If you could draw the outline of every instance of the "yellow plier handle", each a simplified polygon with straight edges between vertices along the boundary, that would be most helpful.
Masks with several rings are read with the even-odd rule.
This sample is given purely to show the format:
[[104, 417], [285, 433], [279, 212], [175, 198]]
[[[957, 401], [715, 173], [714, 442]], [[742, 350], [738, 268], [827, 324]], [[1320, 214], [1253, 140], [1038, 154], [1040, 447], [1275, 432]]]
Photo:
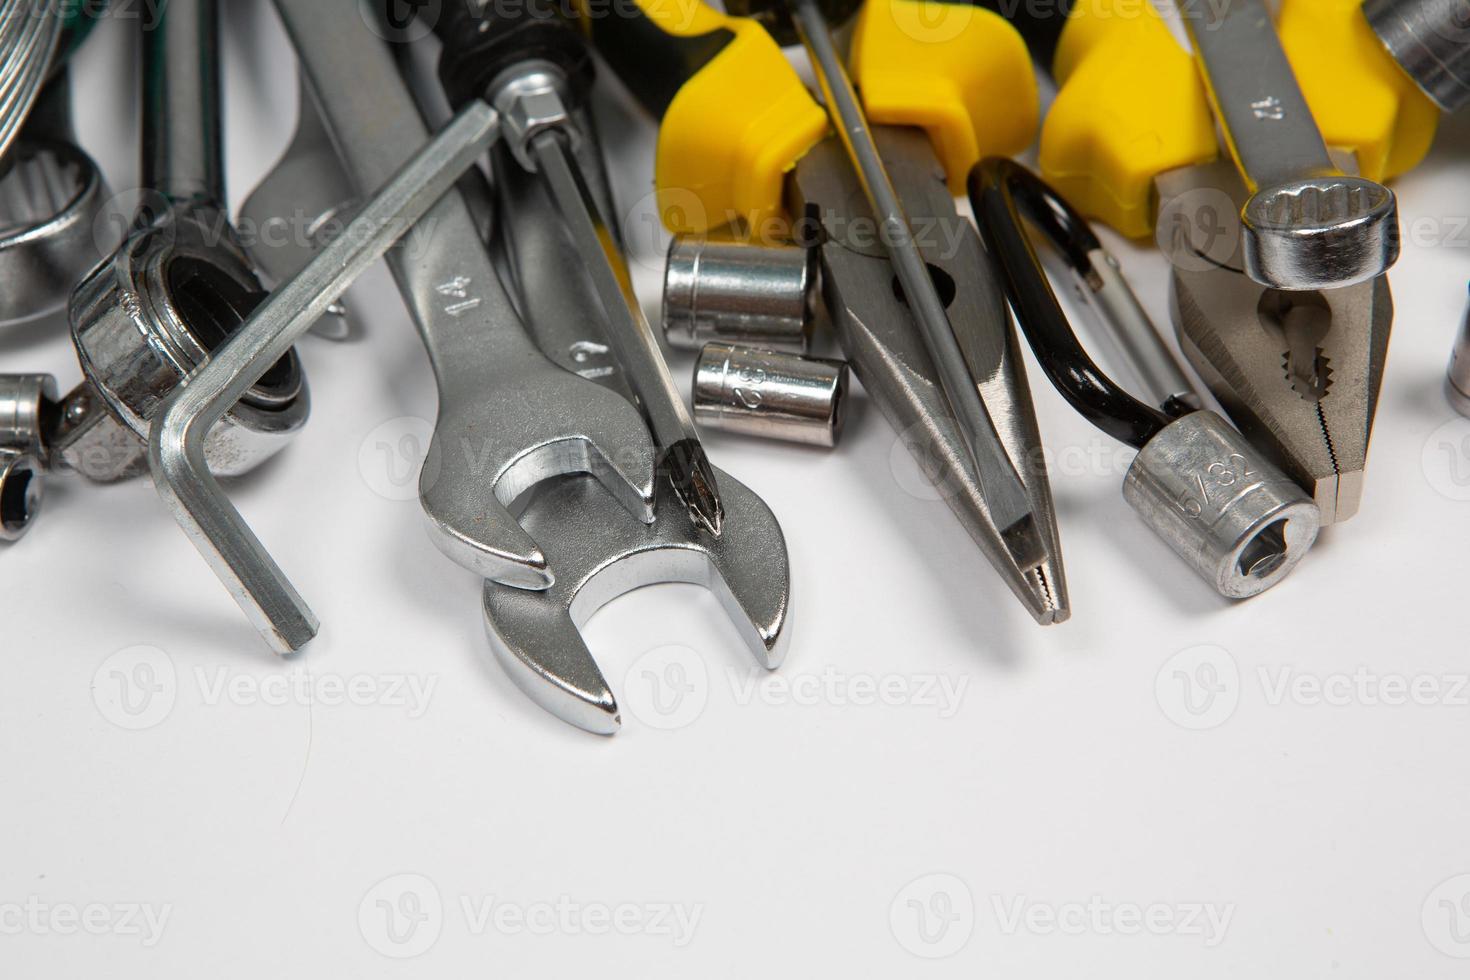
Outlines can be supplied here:
[[[1214, 159], [1219, 154], [1205, 91], [1192, 60], [1148, 0], [1076, 0], [1064, 20], [1048, 7], [1051, 18], [1020, 23], [1039, 58], [1054, 50], [1050, 65], [1059, 92], [1042, 129], [1040, 164], [1044, 176], [1078, 209], [1132, 238], [1153, 234], [1155, 217], [1154, 178], [1165, 171]], [[1360, 174], [1381, 182], [1413, 168], [1429, 150], [1439, 113], [1381, 48], [1354, 0], [1282, 0], [1277, 31], [1317, 123], [1328, 146], [1355, 152]]]
[[[655, 171], [660, 215], [671, 231], [701, 233], [739, 224], [763, 240], [768, 229], [781, 227], [784, 177], [827, 132], [829, 121], [771, 36], [753, 19], [723, 15], [698, 0], [628, 0], [631, 15], [587, 18], [592, 42], [641, 103], [661, 120]], [[984, 155], [1017, 153], [1033, 141], [1039, 117], [1039, 100], [1028, 52], [1018, 33], [1000, 17], [966, 3], [937, 0], [867, 0], [856, 23], [851, 58], [852, 71], [872, 124], [919, 126], [927, 131], [954, 190], [961, 193], [968, 170]]]
[[594, 46], [644, 106], [660, 120], [655, 172], [660, 217], [675, 233], [708, 233], [717, 229], [742, 226], [762, 239], [782, 215], [784, 175], [827, 133], [828, 120], [770, 35], [754, 20], [727, 16], [696, 0], [626, 0], [614, 13], [586, 19]]

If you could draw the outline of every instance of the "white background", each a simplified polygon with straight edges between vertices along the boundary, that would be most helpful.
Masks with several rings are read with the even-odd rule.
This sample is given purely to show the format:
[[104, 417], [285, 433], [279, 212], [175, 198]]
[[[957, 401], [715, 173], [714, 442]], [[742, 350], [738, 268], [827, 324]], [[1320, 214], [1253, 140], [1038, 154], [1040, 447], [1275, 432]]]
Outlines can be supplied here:
[[[325, 623], [306, 653], [283, 662], [268, 653], [145, 482], [106, 488], [58, 478], [35, 532], [0, 556], [5, 681], [0, 686], [0, 976], [575, 976], [1158, 977], [1464, 977], [1469, 951], [1470, 871], [1465, 571], [1470, 525], [1470, 426], [1449, 409], [1440, 388], [1470, 269], [1465, 120], [1449, 120], [1429, 161], [1398, 184], [1408, 242], [1393, 278], [1398, 314], [1361, 515], [1328, 533], [1291, 579], [1259, 600], [1233, 606], [1217, 598], [1135, 519], [1118, 492], [1128, 458], [1039, 383], [1035, 397], [1051, 458], [1075, 616], [1050, 630], [1033, 625], [939, 501], [921, 499], [886, 421], [859, 396], [841, 449], [830, 454], [706, 433], [714, 460], [764, 496], [784, 524], [795, 572], [795, 630], [786, 667], [753, 688], [747, 653], [712, 596], [692, 586], [644, 589], [593, 619], [587, 637], [624, 703], [625, 730], [610, 740], [576, 731], [529, 702], [493, 661], [481, 628], [478, 580], [437, 553], [422, 531], [417, 502], [397, 500], [372, 433], [435, 415], [429, 364], [384, 271], [377, 269], [350, 294], [365, 333], [356, 343], [302, 342], [316, 411], [294, 447], [229, 492]], [[229, 180], [236, 205], [284, 148], [296, 107], [291, 52], [263, 4], [234, 3], [227, 49]], [[83, 138], [118, 190], [136, 185], [134, 85], [124, 64], [130, 24], [107, 22], [81, 56], [76, 92]], [[615, 103], [604, 116], [624, 208], [651, 187], [652, 126]], [[64, 330], [54, 326], [0, 337], [0, 370], [79, 375]], [[1164, 261], [1151, 250], [1119, 245], [1129, 275], [1156, 317], [1166, 319]], [[649, 676], [675, 662], [696, 687], [671, 720], [650, 697]], [[646, 308], [656, 315], [658, 248], [635, 239]], [[1421, 704], [1392, 704], [1396, 681], [1418, 682]], [[855, 703], [879, 683], [905, 703]], [[358, 703], [328, 703], [339, 682], [359, 685]], [[312, 677], [316, 698], [269, 685]], [[160, 935], [126, 906], [166, 916]], [[690, 935], [664, 911], [699, 916]], [[593, 936], [602, 915], [625, 926]], [[1194, 906], [1229, 918], [1219, 931]], [[69, 916], [94, 915], [94, 936]]]

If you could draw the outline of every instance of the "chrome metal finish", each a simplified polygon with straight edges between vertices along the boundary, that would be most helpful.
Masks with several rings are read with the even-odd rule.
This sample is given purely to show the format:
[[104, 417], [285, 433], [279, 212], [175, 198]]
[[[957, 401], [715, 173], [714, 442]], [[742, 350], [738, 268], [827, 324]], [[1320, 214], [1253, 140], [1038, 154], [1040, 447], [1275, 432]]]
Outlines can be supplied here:
[[0, 327], [32, 321], [63, 312], [74, 287], [101, 259], [96, 238], [109, 193], [100, 171], [90, 157], [75, 144], [58, 140], [34, 141], [26, 138], [12, 146], [6, 172], [0, 178], [0, 281]]
[[849, 365], [843, 362], [721, 344], [708, 344], [695, 365], [693, 389], [694, 419], [703, 426], [765, 438], [830, 448], [840, 439], [847, 403]]
[[[441, 199], [387, 259], [427, 350], [439, 387], [439, 415], [430, 456], [438, 465], [422, 470], [419, 492], [431, 538], [447, 556], [482, 576], [528, 589], [548, 588], [554, 575], [537, 543], [518, 525], [507, 506], [540, 481], [571, 473], [590, 472], [639, 520], [652, 521], [654, 453], [649, 432], [637, 410], [621, 398], [555, 366], [532, 344], [489, 256], [474, 217], [461, 194], [454, 191]], [[383, 184], [429, 136], [418, 109], [387, 48], [368, 31], [340, 29], [357, 17], [357, 0], [275, 0], [349, 179], [360, 194]]]
[[[244, 247], [270, 287], [291, 280], [324, 245], [344, 229], [358, 203], [304, 79], [298, 86], [298, 124], [293, 139], [279, 162], [252, 192], [240, 210], [240, 225], [249, 230]], [[310, 332], [325, 339], [344, 340], [352, 333], [347, 310], [339, 300]]]
[[1125, 369], [1135, 377], [1150, 402], [1158, 406], [1185, 406], [1197, 410], [1202, 407], [1200, 399], [1185, 371], [1142, 306], [1123, 274], [1115, 257], [1100, 247], [1089, 252], [1090, 268], [1086, 274], [1068, 266], [1076, 293], [1085, 310], [1089, 310], [1095, 331]]
[[1311, 548], [1320, 527], [1320, 512], [1310, 498], [1223, 420], [1212, 412], [1198, 412], [1183, 417], [1162, 430], [1139, 452], [1126, 477], [1123, 490], [1125, 499], [1163, 540], [1222, 595], [1235, 600], [1257, 595], [1282, 581]]
[[224, 494], [207, 467], [205, 449], [211, 431], [236, 401], [255, 385], [353, 281], [439, 200], [497, 136], [498, 116], [488, 105], [476, 102], [464, 110], [438, 137], [428, 143], [367, 203], [342, 236], [324, 247], [295, 278], [272, 293], [246, 324], [155, 412], [149, 443], [149, 461], [158, 490], [185, 531], [251, 621], [277, 652], [286, 653], [303, 646], [318, 630], [318, 620]]
[[1219, 3], [1180, 4], [1216, 115], [1250, 195], [1242, 210], [1244, 268], [1251, 278], [1272, 288], [1307, 290], [1349, 286], [1381, 276], [1399, 256], [1398, 212], [1394, 193], [1374, 181], [1346, 175], [1333, 163], [1288, 61], [1263, 0], [1223, 0]]
[[942, 393], [974, 464], [979, 485], [1011, 556], [1023, 571], [1040, 566], [1047, 557], [1045, 534], [1037, 524], [1025, 482], [1003, 445], [998, 430], [1005, 421], [993, 418], [975, 388], [973, 367], [968, 368], [960, 342], [913, 233], [912, 225], [866, 120], [853, 85], [838, 54], [823, 13], [816, 0], [790, 0], [793, 21], [808, 52], [836, 130], [876, 218], [884, 244], [925, 349], [935, 369]]
[[11, 450], [33, 456], [43, 465], [47, 463], [49, 435], [47, 428], [57, 410], [57, 385], [53, 376], [46, 374], [0, 375], [0, 449]]
[[902, 300], [892, 265], [883, 251], [847, 243], [841, 230], [872, 221], [862, 190], [838, 140], [830, 138], [815, 146], [797, 165], [791, 184], [794, 208], [814, 207], [828, 236], [820, 250], [823, 293], [843, 351], [864, 388], [932, 480], [935, 490], [1030, 614], [1042, 625], [1064, 622], [1071, 613], [1051, 490], [1043, 462], [1041, 439], [1027, 384], [1022, 348], [1008, 315], [1006, 301], [973, 224], [958, 212], [926, 134], [913, 128], [881, 127], [875, 135], [906, 211], [932, 229], [939, 240], [924, 247], [924, 260], [955, 290], [948, 305], [972, 388], [994, 409], [1000, 441], [1011, 467], [1021, 474], [1047, 555], [1039, 567], [1019, 567], [983, 488], [975, 462], [959, 433], [938, 378], [938, 371], [918, 333], [913, 309]]
[[1470, 0], [1365, 0], [1361, 9], [1380, 41], [1407, 74], [1429, 98], [1445, 111], [1455, 111], [1470, 101]]
[[662, 314], [664, 336], [672, 347], [698, 351], [707, 343], [725, 343], [801, 355], [808, 352], [817, 293], [816, 250], [793, 246], [772, 247], [738, 243], [712, 242], [700, 236], [675, 236], [669, 248], [664, 282]]
[[0, 448], [0, 542], [13, 542], [19, 540], [31, 527], [40, 510], [44, 498], [45, 484], [44, 465], [36, 456], [15, 449]]

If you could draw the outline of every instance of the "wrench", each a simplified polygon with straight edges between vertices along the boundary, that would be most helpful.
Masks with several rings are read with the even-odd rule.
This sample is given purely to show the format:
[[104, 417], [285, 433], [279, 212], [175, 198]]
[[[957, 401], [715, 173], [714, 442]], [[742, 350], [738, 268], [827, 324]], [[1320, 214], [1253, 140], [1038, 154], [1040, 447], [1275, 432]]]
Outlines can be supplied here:
[[1288, 290], [1325, 289], [1357, 284], [1384, 274], [1400, 254], [1395, 194], [1377, 182], [1344, 174], [1331, 159], [1274, 28], [1269, 11], [1261, 0], [1227, 0], [1221, 3], [1179, 4], [1211, 101], [1229, 149], [1251, 194], [1240, 212], [1246, 274], [1263, 285]]
[[[555, 366], [533, 345], [501, 284], [465, 200], [458, 192], [447, 195], [424, 219], [420, 229], [389, 255], [390, 266], [426, 345], [439, 385], [439, 417], [430, 456], [439, 465], [424, 467], [419, 488], [431, 538], [447, 556], [485, 578], [529, 589], [550, 588], [555, 576], [537, 542], [512, 517], [507, 506], [537, 483], [555, 476], [582, 472], [595, 476], [630, 513], [646, 523], [654, 521], [653, 441], [638, 411], [626, 401]], [[423, 120], [385, 45], [360, 25], [356, 0], [275, 0], [346, 170], [359, 191], [380, 184], [403, 159], [406, 147], [422, 145], [427, 135]]]
[[[784, 535], [775, 516], [757, 495], [723, 471], [716, 470], [724, 513], [722, 532], [717, 538], [698, 527], [668, 480], [657, 481], [657, 520], [647, 528], [630, 519], [586, 478], [561, 479], [538, 490], [520, 520], [543, 546], [559, 575], [551, 590], [533, 593], [487, 582], [483, 594], [485, 625], [495, 654], [514, 682], [534, 701], [566, 722], [598, 734], [613, 734], [621, 727], [617, 701], [579, 631], [581, 626], [607, 602], [643, 586], [672, 582], [699, 584], [713, 591], [756, 662], [769, 670], [781, 665], [789, 642], [790, 568]], [[601, 330], [607, 313], [590, 278], [565, 274], [578, 263], [579, 249], [542, 181], [510, 159], [509, 151], [501, 146], [496, 153], [496, 183], [501, 199], [500, 243], [515, 274], [526, 322], [538, 344], [555, 362], [631, 399], [631, 389]], [[593, 139], [586, 140], [579, 158], [595, 194], [602, 186]]]
[[[52, 453], [90, 479], [104, 483], [133, 476], [145, 468], [150, 417], [169, 393], [233, 333], [264, 298], [264, 292], [226, 217], [221, 141], [217, 0], [170, 0], [159, 24], [143, 33], [143, 185], [150, 192], [121, 248], [75, 287], [69, 304], [73, 341], [86, 381], [64, 398]], [[243, 473], [275, 453], [306, 423], [310, 398], [295, 351], [287, 351], [265, 376], [245, 393], [206, 447], [212, 470], [225, 476]]]
[[[256, 187], [241, 208], [241, 221], [254, 229], [246, 250], [271, 286], [291, 280], [345, 223], [358, 202], [353, 199], [348, 180], [303, 78], [298, 85], [298, 126], [291, 143], [272, 171]], [[334, 340], [346, 340], [352, 333], [346, 308], [339, 301], [312, 330], [315, 335]]]

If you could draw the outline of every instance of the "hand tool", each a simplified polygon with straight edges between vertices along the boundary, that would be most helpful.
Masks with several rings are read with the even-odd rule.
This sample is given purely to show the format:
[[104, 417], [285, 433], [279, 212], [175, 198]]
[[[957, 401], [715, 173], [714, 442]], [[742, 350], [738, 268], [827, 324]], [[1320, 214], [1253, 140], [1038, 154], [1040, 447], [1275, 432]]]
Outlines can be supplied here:
[[[144, 469], [149, 421], [160, 402], [243, 322], [265, 294], [225, 215], [218, 56], [218, 12], [214, 0], [170, 0], [157, 25], [143, 31], [143, 185], [149, 192], [122, 247], [76, 286], [70, 302], [72, 337], [86, 380], [64, 399], [52, 445], [53, 455], [92, 480], [104, 482], [131, 477]], [[244, 395], [213, 434], [205, 453], [215, 474], [242, 474], [282, 448], [307, 420], [310, 399], [296, 352], [284, 351], [279, 363]]]
[[844, 362], [712, 342], [705, 347], [694, 367], [693, 404], [695, 419], [704, 426], [766, 438], [830, 448], [839, 440], [846, 415], [849, 368]]
[[270, 295], [248, 321], [171, 395], [154, 417], [149, 443], [149, 460], [157, 489], [184, 530], [271, 647], [282, 654], [298, 649], [315, 635], [319, 622], [223, 493], [205, 465], [204, 448], [210, 432], [233, 402], [254, 385], [362, 272], [385, 253], [405, 231], [432, 209], [499, 133], [499, 116], [487, 104], [473, 103], [411, 157], [361, 209], [341, 236], [324, 246], [294, 278]]
[[1374, 32], [1404, 71], [1435, 104], [1445, 111], [1457, 110], [1470, 100], [1470, 25], [1470, 5], [1463, 0], [1364, 0], [1362, 10]]
[[48, 451], [46, 432], [52, 427], [56, 406], [57, 389], [55, 379], [49, 375], [0, 375], [0, 541], [14, 542], [27, 532], [40, 512], [45, 490], [45, 473]]
[[802, 355], [809, 349], [817, 296], [817, 254], [814, 249], [796, 245], [764, 246], [746, 243], [713, 241], [703, 236], [675, 235], [667, 252], [662, 307], [663, 333], [672, 348], [699, 351], [708, 343], [723, 343]]
[[[580, 633], [580, 627], [606, 603], [639, 587], [670, 582], [700, 584], [712, 590], [757, 663], [772, 670], [783, 661], [790, 638], [791, 580], [787, 548], [779, 522], [759, 497], [724, 471], [718, 473], [725, 511], [724, 532], [716, 538], [694, 523], [667, 481], [657, 481], [657, 519], [647, 527], [632, 520], [584, 477], [562, 478], [537, 489], [521, 519], [543, 545], [559, 576], [551, 590], [532, 593], [486, 582], [483, 599], [486, 629], [496, 655], [516, 683], [538, 704], [569, 723], [598, 734], [614, 734], [621, 724], [617, 700]], [[590, 279], [565, 274], [580, 262], [580, 251], [543, 181], [522, 167], [502, 145], [494, 154], [495, 184], [502, 204], [497, 236], [513, 273], [526, 322], [539, 347], [557, 363], [631, 399], [631, 390], [617, 361], [607, 356], [606, 311]], [[589, 186], [600, 187], [596, 145], [582, 145]]]
[[[1020, 350], [1000, 291], [973, 227], [956, 209], [951, 194], [983, 152], [1018, 153], [1031, 142], [1039, 109], [1034, 77], [1020, 36], [997, 16], [968, 6], [868, 0], [855, 29], [852, 61], [879, 152], [932, 278], [941, 286], [966, 370], [996, 428], [1008, 465], [1022, 480], [1047, 558], [1029, 569], [1015, 558], [956, 423], [887, 252], [861, 183], [838, 137], [824, 138], [825, 120], [773, 39], [750, 20], [720, 15], [701, 4], [676, 11], [645, 2], [624, 17], [589, 19], [588, 28], [601, 53], [644, 105], [661, 118], [656, 175], [661, 218], [675, 231], [794, 240], [792, 216], [816, 215], [824, 296], [844, 353], [864, 387], [911, 450], [935, 465], [944, 500], [1023, 604], [1043, 624], [1064, 621], [1070, 613], [1053, 511]], [[940, 16], [933, 34], [915, 27], [929, 11]]]
[[585, 100], [591, 79], [590, 55], [572, 23], [556, 15], [542, 17], [525, 8], [506, 13], [485, 9], [478, 12], [464, 11], [462, 28], [451, 30], [441, 58], [440, 72], [452, 105], [474, 98], [490, 99], [506, 120], [507, 140], [515, 159], [545, 181], [579, 248], [582, 265], [593, 280], [606, 311], [609, 343], [648, 421], [658, 452], [657, 472], [666, 474], [694, 522], [718, 537], [723, 519], [717, 482], [696, 431], [639, 304], [616, 232], [591, 193], [572, 149], [587, 137], [577, 130], [568, 106]]
[[[241, 208], [240, 221], [252, 229], [246, 249], [269, 287], [290, 280], [334, 234], [339, 233], [358, 203], [304, 79], [298, 82], [298, 124], [290, 144], [271, 172], [256, 186]], [[332, 306], [311, 332], [334, 341], [348, 338], [352, 332], [346, 307], [340, 302]]]
[[1181, 8], [1216, 116], [1250, 195], [1241, 212], [1242, 248], [1246, 274], [1265, 286], [1286, 290], [1326, 289], [1356, 284], [1383, 275], [1397, 260], [1399, 249], [1397, 206], [1394, 193], [1375, 181], [1343, 174], [1330, 158], [1262, 0], [1225, 0], [1213, 5], [1183, 4]]
[[[435, 205], [416, 234], [388, 254], [388, 262], [429, 353], [439, 387], [439, 416], [430, 455], [439, 465], [424, 469], [419, 487], [431, 538], [448, 557], [486, 578], [532, 589], [549, 587], [554, 575], [537, 543], [517, 523], [506, 507], [543, 479], [574, 472], [590, 472], [639, 520], [653, 521], [653, 443], [639, 413], [622, 398], [557, 368], [533, 345], [502, 286], [462, 195], [452, 192]], [[346, 171], [359, 193], [380, 185], [427, 135], [421, 116], [385, 45], [367, 30], [342, 30], [341, 24], [357, 23], [356, 0], [277, 0], [277, 6]]]
[[32, 109], [50, 69], [64, 25], [59, 4], [45, 0], [3, 0], [0, 4], [0, 158], [5, 155]]
[[[838, 54], [824, 14], [815, 0], [789, 0], [789, 9], [796, 31], [808, 52], [828, 110], [881, 229], [883, 242], [926, 350], [937, 371], [940, 387], [972, 458], [991, 516], [1018, 568], [1024, 573], [1041, 564], [1049, 551], [1034, 519], [1031, 497], [1000, 440], [995, 421], [981, 399], [961, 345], [921, 250], [915, 242], [913, 226], [889, 175], [851, 81]], [[992, 350], [1000, 336], [998, 330], [992, 334]]]
[[[1238, 599], [1256, 595], [1280, 582], [1308, 552], [1318, 533], [1321, 515], [1311, 499], [1214, 413], [1195, 409], [1177, 390], [1182, 377], [1159, 376], [1151, 393], [1160, 409], [1136, 400], [1097, 368], [1075, 336], [1057, 300], [1025, 228], [1026, 218], [1035, 224], [1082, 281], [1114, 282], [1115, 301], [1096, 304], [1100, 319], [1111, 319], [1111, 310], [1127, 310], [1131, 336], [1131, 349], [1163, 346], [1124, 279], [1103, 270], [1116, 266], [1084, 219], [1040, 179], [1009, 159], [990, 158], [977, 165], [970, 177], [970, 196], [986, 246], [1004, 271], [1009, 299], [1044, 371], [1072, 406], [1105, 432], [1140, 450], [1124, 482], [1124, 498], [1160, 537], [1223, 596]], [[1168, 361], [1168, 351], [1155, 350], [1151, 362]]]
[[99, 249], [114, 244], [106, 240], [107, 227], [100, 222], [109, 194], [103, 175], [89, 155], [76, 144], [70, 117], [70, 88], [64, 67], [41, 93], [17, 141], [11, 147], [0, 183], [0, 327], [23, 324], [64, 311], [73, 288], [102, 258]]
[[[1116, 16], [1108, 0], [1079, 0], [1065, 18], [1031, 18], [1019, 7], [1014, 14], [1050, 64], [1060, 89], [1044, 125], [1039, 158], [1043, 177], [1082, 212], [1134, 238], [1152, 232], [1171, 258], [1174, 323], [1185, 355], [1242, 432], [1316, 499], [1325, 525], [1349, 519], [1358, 509], [1393, 309], [1385, 279], [1338, 289], [1292, 293], [1266, 288], [1244, 275], [1238, 213], [1247, 193], [1233, 167], [1217, 158], [1219, 152], [1204, 84], [1191, 59], [1150, 5], [1142, 5], [1135, 16]], [[1283, 0], [1279, 22], [1280, 40], [1327, 144], [1351, 152], [1362, 175], [1381, 181], [1415, 166], [1427, 151], [1439, 113], [1386, 55], [1351, 0]]]

